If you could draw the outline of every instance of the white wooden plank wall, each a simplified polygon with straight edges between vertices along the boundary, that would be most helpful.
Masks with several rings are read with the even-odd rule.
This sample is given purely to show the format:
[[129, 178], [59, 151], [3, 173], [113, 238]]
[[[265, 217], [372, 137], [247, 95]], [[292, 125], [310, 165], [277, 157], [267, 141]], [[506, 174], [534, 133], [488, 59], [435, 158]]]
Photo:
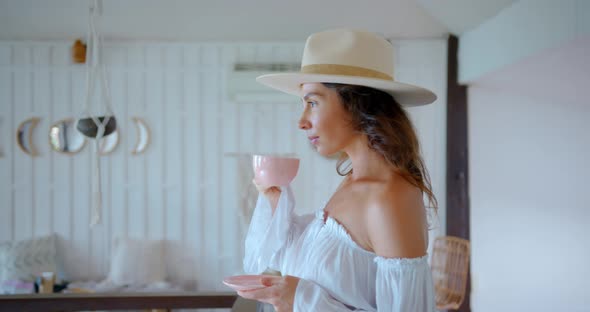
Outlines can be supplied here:
[[396, 52], [395, 63], [395, 79], [401, 81], [422, 86], [431, 90], [439, 97], [432, 105], [407, 108], [418, 134], [425, 163], [430, 174], [433, 190], [438, 201], [439, 208], [432, 221], [432, 229], [430, 233], [429, 253], [432, 253], [432, 243], [437, 236], [445, 235], [446, 213], [446, 127], [447, 45], [447, 41], [442, 39], [433, 40], [400, 40], [394, 42]]
[[[319, 208], [341, 179], [335, 174], [334, 163], [315, 155], [306, 138], [295, 126], [300, 107], [296, 98], [291, 103], [235, 103], [226, 96], [226, 80], [234, 62], [299, 62], [303, 45], [299, 42], [265, 43], [118, 43], [105, 46], [105, 61], [108, 65], [113, 105], [120, 129], [120, 144], [112, 154], [101, 158], [103, 181], [103, 223], [95, 229], [89, 229], [92, 147], [88, 144], [81, 153], [70, 156], [51, 151], [47, 138], [49, 125], [62, 118], [74, 117], [81, 111], [85, 90], [84, 66], [71, 64], [69, 58], [69, 42], [0, 42], [0, 240], [17, 240], [56, 232], [63, 240], [65, 271], [71, 279], [102, 279], [108, 272], [111, 240], [118, 236], [141, 237], [167, 240], [169, 275], [174, 280], [198, 280], [199, 289], [227, 290], [220, 282], [221, 277], [240, 272], [243, 233], [238, 216], [238, 161], [227, 153], [297, 153], [302, 159], [300, 172], [293, 184], [299, 211], [308, 212]], [[402, 41], [396, 43], [396, 79], [426, 86], [438, 93], [440, 98], [435, 105], [409, 110], [417, 126], [426, 160], [440, 205], [441, 224], [444, 224], [446, 57], [446, 42], [442, 40]], [[42, 119], [34, 134], [34, 141], [40, 152], [40, 157], [32, 158], [20, 151], [15, 143], [15, 131], [21, 121], [36, 116]], [[151, 130], [151, 144], [144, 154], [134, 155], [130, 153], [135, 143], [136, 131], [130, 119], [134, 116], [145, 119]]]

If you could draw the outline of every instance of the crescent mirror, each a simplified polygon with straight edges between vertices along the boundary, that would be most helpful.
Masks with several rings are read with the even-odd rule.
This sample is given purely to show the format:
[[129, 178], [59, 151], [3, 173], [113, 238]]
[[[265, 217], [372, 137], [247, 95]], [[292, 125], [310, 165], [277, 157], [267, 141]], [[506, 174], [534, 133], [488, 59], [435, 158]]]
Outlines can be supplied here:
[[99, 146], [100, 149], [99, 152], [100, 155], [107, 155], [113, 152], [117, 146], [119, 142], [119, 128], [116, 129], [116, 130], [109, 135], [100, 139]]
[[75, 154], [81, 151], [86, 143], [86, 139], [76, 128], [76, 121], [72, 118], [67, 118], [56, 122], [50, 126], [49, 135], [49, 142], [52, 149], [58, 152], [66, 154]]
[[18, 127], [16, 135], [17, 143], [19, 147], [24, 153], [34, 157], [39, 155], [38, 151], [34, 145], [33, 138], [33, 132], [35, 128], [38, 124], [41, 118], [33, 117], [22, 122]]
[[143, 119], [137, 117], [133, 117], [132, 119], [136, 127], [137, 139], [134, 149], [132, 150], [132, 154], [139, 154], [145, 151], [149, 145], [150, 141], [150, 132], [148, 127]]

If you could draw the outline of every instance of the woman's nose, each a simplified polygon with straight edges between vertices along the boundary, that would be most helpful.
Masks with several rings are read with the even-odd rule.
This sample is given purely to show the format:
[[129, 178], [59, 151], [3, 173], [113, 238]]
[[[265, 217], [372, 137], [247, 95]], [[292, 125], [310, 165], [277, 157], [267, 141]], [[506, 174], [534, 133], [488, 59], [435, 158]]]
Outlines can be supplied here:
[[304, 115], [299, 119], [298, 124], [299, 129], [303, 130], [307, 130], [310, 129], [311, 125], [311, 123], [305, 117], [305, 115]]

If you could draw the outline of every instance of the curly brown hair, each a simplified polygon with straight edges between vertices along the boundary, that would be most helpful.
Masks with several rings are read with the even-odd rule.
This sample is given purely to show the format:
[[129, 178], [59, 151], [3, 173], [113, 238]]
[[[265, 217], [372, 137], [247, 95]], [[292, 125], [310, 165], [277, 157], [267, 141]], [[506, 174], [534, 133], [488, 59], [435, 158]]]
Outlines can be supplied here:
[[[410, 183], [419, 188], [427, 195], [430, 208], [437, 209], [438, 205], [433, 192], [428, 172], [420, 153], [420, 145], [413, 125], [404, 109], [390, 94], [370, 87], [330, 83], [323, 83], [324, 86], [337, 92], [341, 99], [344, 107], [351, 117], [352, 125], [355, 130], [363, 133], [367, 136], [369, 147], [381, 154], [388, 163], [394, 167], [396, 171]], [[336, 171], [343, 176], [352, 172], [352, 168], [343, 174], [342, 166], [348, 159], [347, 154], [342, 154], [338, 160]]]

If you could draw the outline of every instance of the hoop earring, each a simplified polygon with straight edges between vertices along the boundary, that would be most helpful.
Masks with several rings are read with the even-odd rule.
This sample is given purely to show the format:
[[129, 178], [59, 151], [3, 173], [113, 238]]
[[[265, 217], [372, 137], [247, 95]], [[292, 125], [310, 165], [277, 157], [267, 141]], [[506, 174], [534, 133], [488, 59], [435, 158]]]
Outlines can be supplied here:
[[344, 163], [347, 160], [344, 160], [338, 164], [336, 169], [337, 173], [341, 176], [346, 176], [353, 172], [352, 164], [353, 163], [349, 161], [348, 165], [346, 168], [346, 172], [344, 173], [343, 174], [341, 168]]

